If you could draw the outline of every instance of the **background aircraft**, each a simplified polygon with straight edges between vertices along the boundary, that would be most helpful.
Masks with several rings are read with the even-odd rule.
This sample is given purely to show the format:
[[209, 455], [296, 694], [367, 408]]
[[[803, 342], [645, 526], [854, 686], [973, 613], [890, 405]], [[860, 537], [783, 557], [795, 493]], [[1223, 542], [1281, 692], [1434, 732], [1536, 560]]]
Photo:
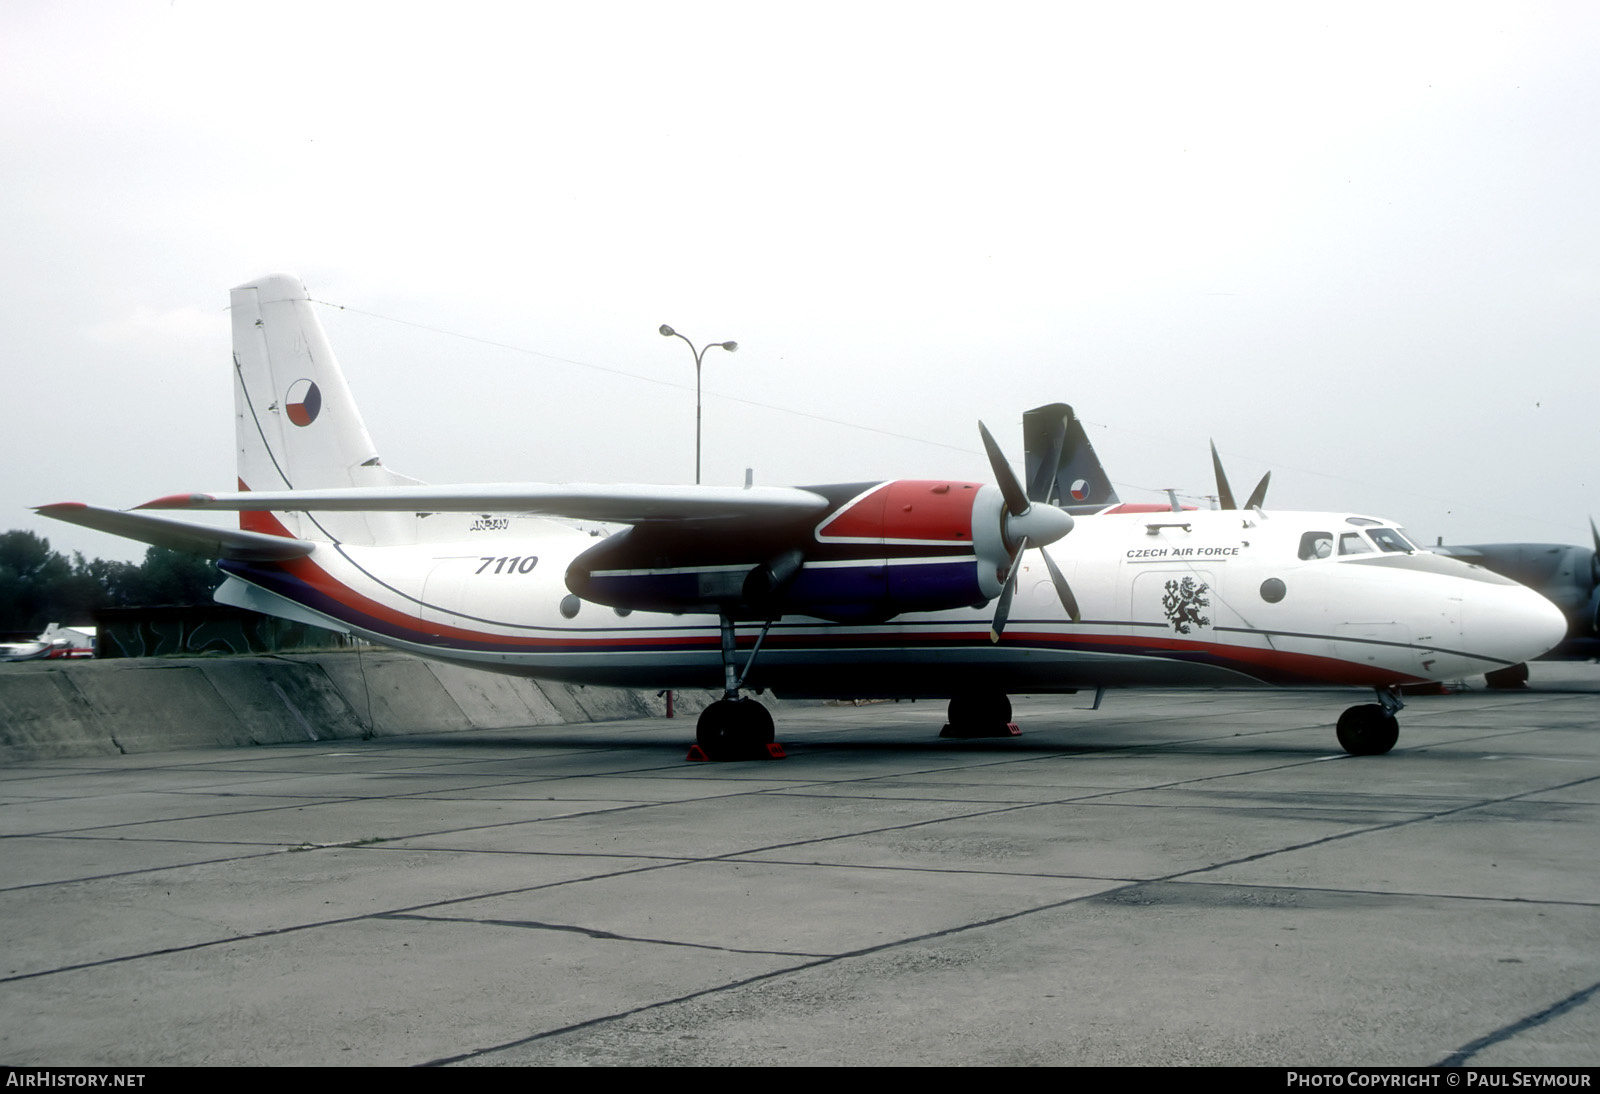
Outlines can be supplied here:
[[[1380, 701], [1349, 708], [1338, 722], [1340, 744], [1353, 753], [1387, 752], [1397, 737], [1398, 686], [1502, 668], [1548, 649], [1565, 625], [1552, 605], [1513, 582], [1453, 560], [1417, 552], [1390, 522], [1350, 514], [1132, 510], [1076, 518], [1055, 501], [1094, 503], [1093, 452], [1067, 407], [1043, 408], [1028, 419], [1030, 489], [1024, 487], [980, 423], [996, 484], [904, 479], [789, 488], [503, 484], [428, 486], [383, 467], [300, 280], [279, 274], [234, 289], [232, 306], [239, 493], [170, 495], [140, 508], [240, 510], [240, 530], [204, 528], [163, 517], [70, 504], [41, 507], [41, 514], [162, 545], [219, 555], [226, 575], [218, 600], [483, 668], [599, 684], [724, 688], [696, 727], [707, 751], [742, 755], [773, 741], [772, 717], [745, 690], [820, 697], [949, 697], [951, 726], [965, 732], [992, 730], [1009, 722], [1008, 694], [1143, 685], [1331, 684], [1373, 687]], [[597, 539], [556, 517], [628, 525], [625, 531]]]
[[[1517, 581], [1541, 593], [1561, 610], [1568, 623], [1564, 640], [1540, 659], [1589, 659], [1600, 657], [1600, 533], [1591, 517], [1592, 548], [1558, 544], [1524, 543], [1436, 546], [1431, 551], [1477, 565]], [[1518, 686], [1528, 679], [1527, 665], [1521, 664], [1488, 674], [1491, 686]]]

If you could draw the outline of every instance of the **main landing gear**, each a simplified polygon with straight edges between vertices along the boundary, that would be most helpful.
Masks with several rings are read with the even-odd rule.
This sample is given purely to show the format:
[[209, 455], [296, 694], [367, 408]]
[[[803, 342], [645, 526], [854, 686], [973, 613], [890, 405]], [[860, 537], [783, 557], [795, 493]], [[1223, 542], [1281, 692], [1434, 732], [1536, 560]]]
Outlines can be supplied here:
[[1354, 706], [1343, 712], [1338, 720], [1336, 732], [1340, 745], [1352, 756], [1385, 754], [1393, 748], [1398, 738], [1399, 728], [1396, 714], [1403, 706], [1396, 689], [1375, 688], [1379, 702]]
[[775, 726], [771, 715], [761, 703], [740, 694], [746, 677], [772, 624], [772, 620], [767, 620], [742, 671], [737, 671], [734, 623], [724, 615], [721, 619], [721, 649], [724, 672], [724, 697], [708, 705], [699, 716], [696, 728], [696, 748], [690, 752], [690, 759], [719, 761], [749, 759], [785, 759], [783, 749], [775, 743]]
[[1020, 729], [1011, 721], [1012, 711], [1009, 699], [1004, 693], [994, 692], [959, 693], [950, 700], [948, 708], [948, 722], [940, 732], [940, 737], [965, 739], [991, 737], [1012, 737], [1020, 735]]

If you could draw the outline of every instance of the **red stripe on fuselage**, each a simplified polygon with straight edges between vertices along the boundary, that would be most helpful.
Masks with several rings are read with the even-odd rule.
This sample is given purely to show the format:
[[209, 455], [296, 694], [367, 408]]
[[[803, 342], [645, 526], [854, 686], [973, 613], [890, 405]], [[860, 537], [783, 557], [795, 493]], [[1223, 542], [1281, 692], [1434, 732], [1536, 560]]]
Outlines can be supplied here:
[[[1289, 678], [1294, 682], [1363, 686], [1424, 682], [1423, 677], [1317, 655], [1153, 636], [1024, 632], [1012, 628], [1006, 642], [1038, 648], [1186, 660], [1199, 659], [1260, 679]], [[436, 641], [459, 643], [466, 648], [501, 647], [505, 652], [528, 651], [575, 652], [644, 647], [716, 650], [719, 640], [714, 633], [660, 636], [632, 635], [599, 638], [570, 633], [557, 637], [507, 636], [431, 622], [394, 609], [353, 590], [305, 557], [278, 564], [280, 568], [341, 607], [378, 625], [411, 634], [418, 645]], [[979, 625], [913, 633], [856, 629], [804, 634], [770, 634], [766, 644], [772, 650], [906, 649], [911, 650], [958, 646], [982, 648], [990, 646], [986, 627]], [[746, 634], [737, 643], [742, 650], [752, 647], [756, 636]], [[363, 627], [359, 618], [345, 618], [343, 622]]]
[[1095, 634], [1078, 643], [1070, 635], [1020, 632], [1008, 629], [1007, 640], [1031, 641], [1049, 645], [1080, 645], [1134, 653], [1157, 651], [1161, 654], [1182, 655], [1199, 654], [1232, 663], [1244, 672], [1247, 666], [1275, 673], [1291, 675], [1324, 683], [1357, 686], [1377, 686], [1398, 683], [1423, 683], [1427, 679], [1410, 674], [1312, 654], [1303, 654], [1273, 649], [1155, 637]]

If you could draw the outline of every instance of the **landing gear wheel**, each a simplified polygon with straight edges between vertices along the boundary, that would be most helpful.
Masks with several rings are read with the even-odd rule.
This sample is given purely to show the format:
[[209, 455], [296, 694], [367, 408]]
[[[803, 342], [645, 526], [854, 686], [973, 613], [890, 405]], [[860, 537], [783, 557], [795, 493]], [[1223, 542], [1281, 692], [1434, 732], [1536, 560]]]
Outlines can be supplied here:
[[1002, 693], [968, 693], [955, 696], [949, 701], [947, 720], [954, 726], [984, 726], [1009, 723], [1013, 711], [1008, 696]]
[[1007, 695], [997, 692], [960, 693], [950, 699], [948, 709], [948, 723], [939, 734], [942, 738], [1007, 737], [1017, 735], [1018, 731], [1010, 724], [1012, 708]]
[[1397, 718], [1381, 705], [1374, 703], [1351, 707], [1341, 714], [1335, 731], [1340, 744], [1351, 755], [1380, 755], [1392, 750], [1398, 738], [1399, 728]]
[[775, 741], [775, 726], [770, 713], [761, 703], [745, 698], [717, 700], [703, 710], [697, 722], [696, 740], [701, 749], [714, 760], [766, 755], [766, 746]]

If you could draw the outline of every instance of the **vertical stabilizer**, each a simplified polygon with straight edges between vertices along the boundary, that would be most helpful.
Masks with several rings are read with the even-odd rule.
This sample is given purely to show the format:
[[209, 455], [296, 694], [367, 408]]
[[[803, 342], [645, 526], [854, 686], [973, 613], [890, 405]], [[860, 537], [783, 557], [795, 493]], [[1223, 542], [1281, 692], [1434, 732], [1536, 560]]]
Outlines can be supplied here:
[[1070, 406], [1065, 404], [1051, 404], [1026, 411], [1023, 417], [1027, 490], [1030, 499], [1056, 505], [1071, 513], [1092, 513], [1120, 501], [1096, 454], [1081, 423]]
[[[383, 467], [303, 284], [296, 276], [278, 273], [231, 290], [238, 479], [241, 490], [281, 490], [396, 485], [414, 482]], [[408, 541], [416, 518], [411, 514], [287, 513], [241, 514], [241, 526], [254, 531], [289, 532], [301, 538], [365, 544]]]

